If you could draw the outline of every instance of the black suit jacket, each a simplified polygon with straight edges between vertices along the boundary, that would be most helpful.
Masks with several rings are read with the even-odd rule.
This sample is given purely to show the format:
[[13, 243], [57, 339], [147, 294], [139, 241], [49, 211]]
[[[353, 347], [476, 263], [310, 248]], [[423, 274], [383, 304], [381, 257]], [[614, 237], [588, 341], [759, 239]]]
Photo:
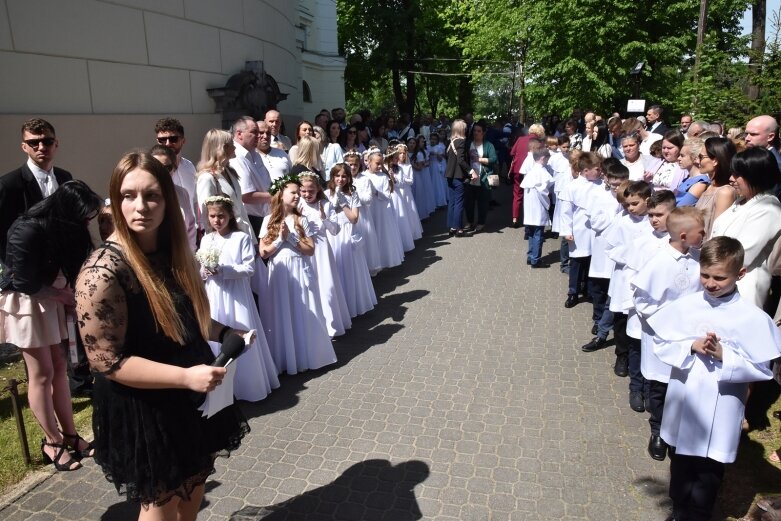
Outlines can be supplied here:
[[[7, 239], [7, 235], [11, 226], [16, 219], [34, 205], [43, 199], [39, 185], [28, 165], [26, 163], [19, 168], [0, 177], [0, 259], [5, 259]], [[72, 175], [68, 172], [54, 166], [54, 173], [58, 186], [72, 179]]]
[[663, 135], [669, 130], [670, 130], [668, 126], [663, 122], [662, 122], [651, 132], [658, 134]]

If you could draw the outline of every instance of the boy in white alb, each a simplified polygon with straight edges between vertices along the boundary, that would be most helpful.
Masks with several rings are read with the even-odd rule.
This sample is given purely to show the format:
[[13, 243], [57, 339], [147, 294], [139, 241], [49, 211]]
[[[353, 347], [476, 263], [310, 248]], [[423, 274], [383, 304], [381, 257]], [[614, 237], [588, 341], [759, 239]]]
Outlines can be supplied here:
[[541, 147], [532, 152], [534, 163], [528, 173], [524, 176], [520, 186], [524, 191], [523, 203], [525, 232], [528, 237], [528, 243], [527, 263], [533, 268], [545, 268], [549, 265], [540, 262], [542, 251], [544, 229], [550, 222], [549, 216], [550, 200], [550, 189], [554, 180], [546, 167], [550, 154], [547, 148]]
[[770, 361], [781, 355], [781, 334], [771, 318], [753, 304], [741, 298], [735, 283], [745, 275], [743, 246], [735, 239], [721, 235], [705, 243], [700, 253], [700, 280], [704, 289], [681, 298], [653, 314], [647, 321], [655, 333], [654, 351], [661, 361], [672, 367], [664, 408], [660, 437], [670, 446], [670, 494], [674, 519], [709, 520], [724, 473], [724, 464], [735, 460], [740, 439], [749, 382], [772, 379]]
[[665, 396], [671, 368], [659, 360], [654, 353], [654, 333], [647, 321], [654, 313], [685, 295], [701, 290], [699, 278], [699, 251], [705, 234], [703, 213], [692, 206], [673, 209], [667, 218], [666, 226], [669, 234], [669, 242], [652, 257], [630, 282], [635, 309], [642, 326], [641, 351], [641, 372], [647, 383], [645, 398], [648, 408], [651, 433], [648, 446], [648, 453], [655, 460], [662, 461], [666, 458], [667, 446], [660, 435]]
[[624, 305], [628, 297], [629, 287], [624, 276], [625, 260], [634, 238], [644, 234], [652, 229], [647, 216], [647, 202], [652, 193], [652, 186], [642, 181], [636, 181], [628, 184], [623, 193], [625, 211], [621, 213], [616, 223], [608, 228], [604, 234], [607, 245], [606, 250], [607, 254], [615, 263], [615, 267], [611, 276], [608, 292], [610, 299], [609, 309], [614, 313], [613, 327], [614, 331], [616, 360], [614, 366], [614, 372], [617, 376], [624, 377], [628, 376], [629, 370], [629, 350], [630, 338], [626, 335], [627, 317], [628, 308]]
[[591, 352], [605, 347], [606, 339], [613, 322], [612, 312], [608, 308], [608, 292], [610, 279], [615, 263], [607, 256], [605, 236], [606, 230], [616, 222], [622, 208], [616, 198], [616, 191], [619, 185], [629, 177], [628, 169], [617, 160], [610, 158], [603, 160], [602, 167], [605, 179], [601, 184], [604, 189], [593, 191], [586, 210], [588, 217], [588, 225], [594, 231], [595, 235], [592, 245], [592, 256], [589, 268], [589, 292], [592, 299], [592, 312], [593, 326], [591, 330], [592, 335], [598, 335], [589, 343], [580, 348], [585, 352]]
[[624, 249], [621, 258], [624, 268], [625, 289], [621, 292], [624, 296], [622, 307], [627, 315], [626, 328], [626, 335], [628, 339], [629, 405], [635, 412], [643, 412], [647, 409], [645, 405], [649, 394], [648, 384], [641, 373], [641, 347], [642, 327], [632, 300], [631, 281], [655, 254], [668, 244], [670, 238], [666, 225], [667, 217], [676, 206], [675, 194], [668, 190], [661, 190], [652, 193], [647, 202], [647, 211], [652, 230], [644, 233], [630, 242], [629, 247]]
[[561, 216], [562, 206], [560, 203], [562, 193], [577, 174], [572, 167], [569, 152], [569, 139], [565, 136], [561, 136], [557, 139], [558, 146], [555, 152], [551, 151], [551, 155], [548, 166], [553, 172], [553, 197], [555, 201], [555, 205], [552, 218], [551, 231], [559, 235], [560, 239], [560, 271], [563, 273], [569, 273], [569, 252], [568, 242], [561, 235]]
[[594, 192], [603, 189], [601, 185], [601, 158], [595, 154], [586, 152], [581, 155], [578, 160], [578, 166], [579, 176], [571, 182], [561, 195], [562, 210], [561, 215], [561, 234], [569, 241], [569, 254], [570, 262], [568, 296], [564, 304], [565, 308], [571, 308], [578, 304], [578, 292], [587, 293], [584, 289], [587, 279], [595, 232], [589, 227], [587, 209]]

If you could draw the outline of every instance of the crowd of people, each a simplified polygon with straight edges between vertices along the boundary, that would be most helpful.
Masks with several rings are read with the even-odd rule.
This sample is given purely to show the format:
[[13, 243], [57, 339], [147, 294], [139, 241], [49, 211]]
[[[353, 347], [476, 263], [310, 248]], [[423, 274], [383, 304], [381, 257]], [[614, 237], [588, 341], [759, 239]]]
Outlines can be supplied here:
[[[675, 520], [709, 520], [724, 473], [724, 465], [735, 460], [752, 382], [781, 378], [781, 339], [777, 290], [770, 295], [772, 277], [781, 273], [781, 202], [781, 167], [777, 121], [766, 114], [749, 120], [745, 129], [731, 129], [729, 138], [721, 135], [723, 127], [683, 116], [679, 129], [670, 129], [661, 121], [662, 107], [650, 106], [645, 118], [611, 116], [606, 122], [593, 112], [584, 116], [585, 135], [578, 133], [578, 118], [563, 121], [563, 131], [550, 136], [543, 125], [532, 125], [527, 136], [513, 143], [510, 175], [515, 181], [513, 223], [523, 222], [528, 243], [527, 263], [533, 268], [550, 267], [541, 259], [545, 228], [560, 236], [560, 270], [568, 276], [568, 292], [563, 306], [568, 309], [586, 301], [592, 304], [592, 340], [580, 348], [587, 353], [606, 348], [609, 331], [614, 331], [616, 376], [628, 378], [628, 405], [634, 412], [649, 412], [650, 435], [647, 450], [651, 458], [662, 461], [670, 457], [670, 492]], [[778, 450], [768, 458], [778, 464]], [[770, 511], [781, 505], [762, 503]]]
[[[676, 519], [708, 519], [724, 469], [735, 457], [750, 382], [772, 378], [770, 362], [781, 355], [781, 335], [765, 310], [773, 275], [781, 275], [781, 180], [777, 122], [762, 115], [724, 136], [722, 126], [684, 116], [676, 130], [664, 125], [662, 107], [651, 106], [645, 117], [602, 117], [592, 112], [555, 123], [550, 118], [527, 129], [502, 120], [491, 125], [468, 114], [462, 119], [352, 116], [348, 123], [344, 109], [325, 110], [297, 125], [292, 140], [283, 135], [280, 113], [270, 109], [263, 120], [239, 117], [229, 130], [208, 130], [196, 165], [181, 155], [186, 135], [179, 120], [163, 117], [154, 127], [157, 145], [122, 156], [113, 172], [106, 200], [53, 164], [58, 144], [53, 125], [37, 117], [24, 123], [21, 134], [27, 164], [0, 178], [0, 256], [3, 261], [0, 297], [0, 341], [20, 347], [30, 375], [29, 404], [44, 433], [40, 452], [61, 471], [79, 469], [81, 458], [93, 456], [119, 491], [144, 505], [140, 518], [195, 519], [214, 454], [235, 449], [249, 428], [231, 399], [259, 401], [280, 386], [279, 375], [321, 368], [337, 361], [333, 340], [349, 331], [354, 318], [372, 310], [377, 302], [372, 279], [382, 270], [399, 266], [423, 234], [422, 221], [446, 206], [448, 235], [459, 239], [484, 231], [496, 178], [505, 172], [513, 188], [511, 226], [525, 228], [527, 263], [534, 269], [550, 267], [541, 254], [546, 235], [558, 234], [559, 267], [569, 280], [564, 308], [592, 302], [593, 340], [581, 348], [585, 353], [605, 349], [611, 329], [615, 340], [615, 375], [628, 378], [629, 407], [650, 414], [649, 455], [658, 460], [671, 459], [671, 491]], [[84, 440], [74, 428], [63, 341], [77, 336], [94, 375], [93, 443]], [[235, 364], [212, 366], [224, 343], [237, 336], [246, 347]], [[229, 401], [217, 407], [204, 394], [228, 388]], [[93, 247], [90, 222], [96, 218], [102, 245]]]
[[[280, 114], [272, 109], [259, 121], [246, 116], [235, 121], [230, 130], [212, 129], [203, 137], [200, 159], [195, 164], [181, 155], [186, 140], [183, 125], [174, 118], [161, 118], [154, 127], [157, 145], [123, 155], [112, 174], [106, 199], [53, 163], [59, 145], [53, 125], [38, 117], [25, 122], [21, 129], [22, 149], [29, 157], [22, 167], [0, 178], [0, 254], [3, 260], [0, 299], [0, 342], [19, 346], [29, 373], [29, 402], [44, 433], [40, 448], [43, 459], [62, 472], [80, 469], [82, 458], [93, 457], [120, 492], [142, 504], [141, 519], [195, 519], [206, 478], [213, 469], [213, 455], [235, 449], [249, 429], [232, 399], [260, 401], [280, 385], [279, 375], [321, 368], [337, 361], [332, 339], [348, 333], [354, 318], [370, 311], [378, 304], [372, 278], [382, 270], [399, 266], [424, 233], [420, 222], [447, 204], [444, 145], [433, 144], [429, 153], [425, 136], [367, 142], [338, 120], [340, 149], [327, 148], [323, 128], [305, 121], [297, 126], [294, 144], [282, 134]], [[74, 425], [64, 340], [79, 344], [93, 376], [93, 443], [81, 438]], [[233, 336], [245, 344], [237, 362], [220, 368], [221, 348]], [[226, 388], [230, 399], [220, 405], [218, 396], [205, 393]], [[97, 231], [103, 243], [95, 248], [92, 233]]]

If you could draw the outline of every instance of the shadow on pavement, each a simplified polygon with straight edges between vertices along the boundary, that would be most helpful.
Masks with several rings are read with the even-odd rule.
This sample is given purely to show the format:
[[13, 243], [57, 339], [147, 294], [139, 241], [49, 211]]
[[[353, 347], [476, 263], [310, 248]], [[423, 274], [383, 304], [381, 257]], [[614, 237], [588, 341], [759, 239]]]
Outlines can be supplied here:
[[426, 463], [416, 460], [408, 461], [394, 466], [388, 460], [365, 460], [350, 467], [332, 483], [306, 492], [279, 504], [267, 506], [247, 506], [229, 516], [231, 521], [290, 520], [312, 521], [340, 519], [361, 519], [407, 521], [423, 519], [414, 492], [414, 487], [425, 480], [429, 474], [429, 468]]

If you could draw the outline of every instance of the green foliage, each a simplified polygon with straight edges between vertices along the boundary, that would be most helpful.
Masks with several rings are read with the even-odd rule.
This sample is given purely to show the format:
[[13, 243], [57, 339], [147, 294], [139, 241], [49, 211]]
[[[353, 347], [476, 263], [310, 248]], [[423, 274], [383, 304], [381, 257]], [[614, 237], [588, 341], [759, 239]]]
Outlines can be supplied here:
[[[639, 61], [645, 64], [640, 79], [640, 96], [650, 104], [660, 104], [668, 108], [668, 120], [688, 111], [707, 119], [722, 119], [732, 124], [743, 123], [749, 113], [777, 113], [781, 104], [781, 20], [777, 20], [773, 37], [769, 38], [762, 66], [752, 72], [746, 64], [751, 37], [741, 36], [741, 21], [749, 0], [710, 0], [705, 43], [699, 51], [700, 69], [694, 72], [700, 0], [668, 0], [650, 3], [633, 0], [554, 0], [546, 3], [533, 0], [418, 0], [338, 0], [339, 36], [347, 61], [346, 86], [351, 105], [380, 109], [392, 98], [398, 111], [412, 108], [420, 112], [439, 112], [445, 107], [489, 116], [526, 110], [537, 118], [550, 113], [568, 115], [576, 106], [602, 112], [623, 111], [636, 86], [628, 73]], [[760, 87], [759, 99], [750, 102], [745, 91], [750, 81]], [[416, 71], [440, 72], [442, 76], [420, 75]]]
[[[678, 91], [679, 95], [674, 101], [673, 108], [680, 112], [691, 112], [697, 119], [712, 120], [719, 119], [724, 121], [727, 126], [740, 126], [745, 123], [747, 114], [751, 112], [751, 103], [745, 95], [745, 90], [749, 73], [747, 65], [736, 52], [722, 51], [718, 46], [720, 41], [712, 31], [706, 38], [700, 51], [700, 67], [696, 77], [694, 67], [687, 71]], [[746, 45], [732, 49], [746, 49]]]
[[781, 10], [772, 14], [771, 23], [772, 28], [771, 33], [767, 39], [766, 53], [764, 59], [764, 63], [756, 82], [760, 88], [760, 94], [755, 106], [754, 114], [773, 114], [778, 120], [781, 116]]

